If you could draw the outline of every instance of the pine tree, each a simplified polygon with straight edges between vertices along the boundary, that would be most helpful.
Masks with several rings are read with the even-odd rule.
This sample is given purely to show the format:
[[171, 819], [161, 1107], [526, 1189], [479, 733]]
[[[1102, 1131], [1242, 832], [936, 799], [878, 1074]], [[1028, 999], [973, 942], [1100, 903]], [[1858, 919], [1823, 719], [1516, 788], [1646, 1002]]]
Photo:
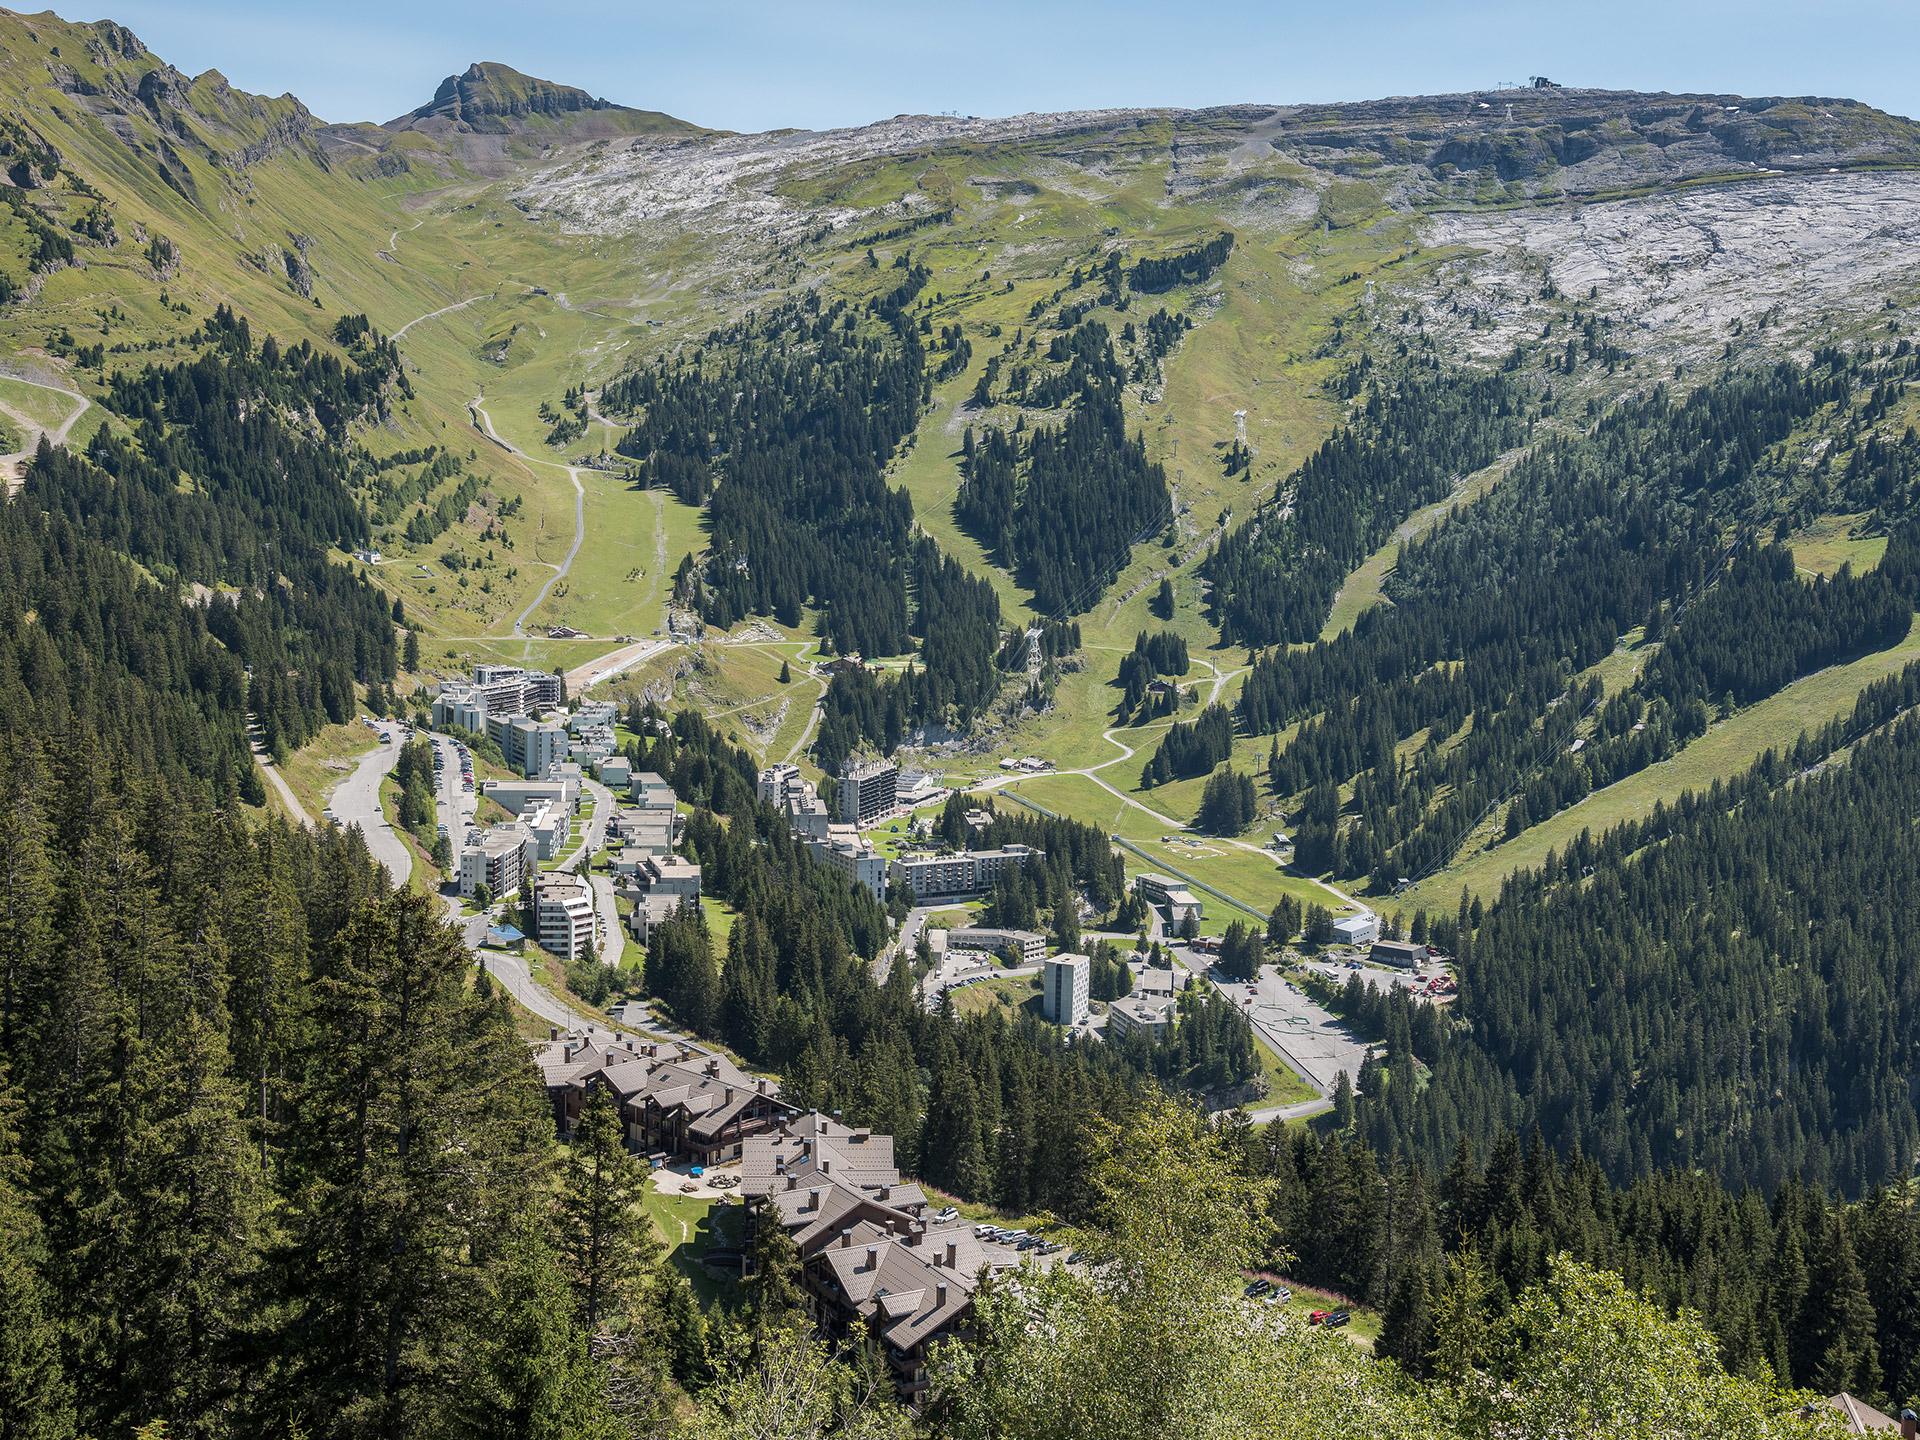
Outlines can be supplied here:
[[1455, 1387], [1486, 1362], [1490, 1340], [1489, 1318], [1493, 1284], [1476, 1250], [1470, 1243], [1445, 1257], [1432, 1300], [1432, 1342], [1428, 1353], [1429, 1373]]
[[783, 659], [780, 671], [778, 675], [778, 683], [785, 685], [791, 683], [791, 675], [790, 664], [787, 660]]
[[1868, 1394], [1881, 1393], [1881, 1379], [1873, 1310], [1844, 1215], [1836, 1210], [1830, 1214], [1819, 1236], [1819, 1246], [1813, 1258], [1809, 1299], [1813, 1313], [1809, 1349], [1817, 1358], [1808, 1378], [1815, 1388], [1828, 1395], [1842, 1390]]
[[19, 1150], [19, 1107], [8, 1086], [4, 1064], [0, 1062], [0, 1440], [66, 1440], [75, 1434], [72, 1398], [60, 1351], [60, 1338], [40, 1269], [45, 1259], [43, 1234], [25, 1188], [27, 1165]]
[[1342, 1069], [1337, 1076], [1333, 1096], [1333, 1113], [1336, 1127], [1343, 1132], [1352, 1129], [1355, 1116], [1355, 1095], [1353, 1083], [1347, 1071]]
[[137, 1125], [128, 1156], [125, 1189], [131, 1220], [115, 1286], [126, 1334], [122, 1374], [124, 1416], [163, 1416], [176, 1437], [224, 1433], [240, 1377], [234, 1366], [240, 1335], [249, 1327], [250, 1287], [261, 1256], [262, 1177], [245, 1123], [249, 1097], [233, 1079], [221, 1025], [225, 1012], [216, 1007], [210, 1016], [191, 1011], [169, 1035], [136, 1058], [125, 1095]]
[[1410, 1266], [1398, 1278], [1383, 1316], [1378, 1352], [1396, 1360], [1410, 1375], [1421, 1376], [1427, 1373], [1433, 1341], [1433, 1328], [1428, 1279], [1424, 1269]]
[[289, 1103], [285, 1234], [275, 1269], [289, 1312], [277, 1335], [283, 1354], [272, 1409], [288, 1421], [324, 1414], [328, 1433], [349, 1437], [421, 1435], [436, 1430], [488, 1353], [489, 1316], [471, 1297], [488, 1289], [505, 1257], [496, 1239], [544, 1198], [550, 1141], [537, 1088], [501, 1082], [524, 1067], [524, 1050], [500, 996], [465, 983], [470, 959], [431, 899], [402, 890], [356, 912], [316, 969], [312, 1032]]
[[628, 1310], [658, 1266], [662, 1252], [651, 1223], [641, 1208], [646, 1177], [624, 1145], [618, 1108], [606, 1087], [597, 1085], [591, 1089], [571, 1141], [560, 1204], [561, 1253], [570, 1275], [580, 1324], [589, 1338]]
[[403, 668], [410, 674], [418, 671], [421, 663], [421, 654], [418, 630], [408, 629], [403, 650]]
[[753, 1327], [762, 1334], [795, 1324], [804, 1307], [799, 1252], [782, 1224], [778, 1209], [763, 1197], [753, 1201], [748, 1220], [750, 1234], [741, 1289]]

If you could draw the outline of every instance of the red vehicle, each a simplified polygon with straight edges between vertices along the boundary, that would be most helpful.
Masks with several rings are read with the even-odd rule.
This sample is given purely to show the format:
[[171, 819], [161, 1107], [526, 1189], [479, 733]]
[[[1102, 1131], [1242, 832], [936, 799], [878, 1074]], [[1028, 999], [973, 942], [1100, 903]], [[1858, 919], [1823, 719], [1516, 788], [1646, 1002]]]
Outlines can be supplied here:
[[1332, 1312], [1322, 1309], [1310, 1311], [1308, 1318], [1309, 1325], [1320, 1325], [1327, 1320]]

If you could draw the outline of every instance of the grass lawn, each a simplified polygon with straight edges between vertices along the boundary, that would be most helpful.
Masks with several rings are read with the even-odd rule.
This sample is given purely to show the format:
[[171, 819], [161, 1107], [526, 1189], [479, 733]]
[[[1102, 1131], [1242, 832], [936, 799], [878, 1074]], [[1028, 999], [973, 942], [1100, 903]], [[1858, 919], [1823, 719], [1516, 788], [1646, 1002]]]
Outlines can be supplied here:
[[1256, 1032], [1254, 1042], [1261, 1069], [1269, 1084], [1269, 1092], [1264, 1098], [1239, 1108], [1247, 1110], [1306, 1102], [1318, 1098], [1319, 1092], [1275, 1054]]
[[[1096, 826], [1145, 853], [1121, 847], [1122, 859], [1130, 877], [1140, 873], [1166, 873], [1210, 886], [1251, 909], [1246, 911], [1203, 893], [1202, 933], [1219, 935], [1235, 920], [1263, 920], [1283, 895], [1292, 895], [1304, 905], [1317, 902], [1338, 915], [1349, 909], [1311, 880], [1285, 872], [1269, 855], [1250, 851], [1217, 838], [1170, 829], [1139, 808], [1101, 788], [1092, 778], [1074, 775], [1052, 775], [1023, 780], [1004, 788], [1009, 800], [1024, 796], [1053, 811]], [[1258, 830], [1249, 832], [1250, 843], [1257, 843]]]
[[1335, 597], [1319, 638], [1329, 641], [1350, 630], [1361, 614], [1378, 604], [1387, 603], [1383, 582], [1395, 567], [1402, 545], [1429, 532], [1456, 508], [1474, 503], [1488, 492], [1507, 472], [1518, 455], [1517, 451], [1467, 477], [1448, 497], [1418, 510], [1396, 529], [1393, 536], [1348, 575]]
[[711, 1309], [717, 1304], [730, 1303], [737, 1289], [737, 1280], [707, 1267], [702, 1261], [716, 1224], [737, 1223], [740, 1207], [723, 1207], [735, 1213], [725, 1221], [717, 1218], [724, 1210], [715, 1200], [664, 1193], [654, 1183], [663, 1172], [656, 1172], [648, 1184], [642, 1205], [663, 1240], [669, 1261], [687, 1277], [705, 1308]]
[[1871, 517], [1866, 513], [1818, 517], [1806, 529], [1794, 533], [1789, 541], [1797, 566], [1803, 574], [1816, 574], [1830, 577], [1849, 564], [1857, 575], [1876, 568], [1886, 550], [1887, 536], [1858, 533]]
[[727, 945], [737, 913], [725, 902], [712, 895], [702, 894], [699, 903], [708, 925], [716, 958], [724, 963]]
[[[47, 429], [55, 429], [75, 412], [78, 403], [65, 394], [0, 375], [0, 404]], [[75, 384], [70, 387], [79, 390], [81, 386]]]
[[1041, 982], [1039, 976], [1004, 976], [978, 981], [950, 992], [955, 1013], [963, 1017], [984, 1014], [997, 1008], [1005, 1011], [1010, 1015], [1024, 1008], [1038, 1011], [1041, 992]]

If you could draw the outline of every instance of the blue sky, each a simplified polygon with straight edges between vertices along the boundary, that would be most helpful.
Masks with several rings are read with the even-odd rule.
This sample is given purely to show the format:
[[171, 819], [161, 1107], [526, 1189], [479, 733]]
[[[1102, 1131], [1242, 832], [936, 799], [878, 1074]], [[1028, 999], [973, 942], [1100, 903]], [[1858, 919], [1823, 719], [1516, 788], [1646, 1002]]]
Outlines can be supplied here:
[[[325, 120], [387, 120], [426, 100], [442, 77], [482, 58], [718, 128], [853, 125], [907, 111], [988, 115], [1101, 106], [1314, 101], [1482, 88], [1542, 73], [1562, 82], [1624, 88], [1850, 96], [1908, 116], [1920, 111], [1920, 3], [1911, 0], [1620, 0], [1574, 5], [1561, 0], [1187, 0], [783, 0], [590, 0], [558, 5], [543, 0], [111, 0], [107, 14], [136, 30], [153, 50], [190, 74], [215, 67], [244, 90], [295, 93]], [[60, 4], [70, 19], [99, 16]]]

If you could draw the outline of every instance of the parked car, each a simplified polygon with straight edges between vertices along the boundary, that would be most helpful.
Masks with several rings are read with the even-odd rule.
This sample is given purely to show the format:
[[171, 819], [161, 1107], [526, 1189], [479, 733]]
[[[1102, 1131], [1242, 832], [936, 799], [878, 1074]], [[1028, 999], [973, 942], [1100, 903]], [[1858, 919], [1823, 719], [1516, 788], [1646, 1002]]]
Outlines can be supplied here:
[[1044, 1243], [1036, 1236], [1028, 1235], [1017, 1243], [1016, 1248], [1019, 1252], [1024, 1252], [1038, 1248]]
[[1274, 1289], [1267, 1292], [1263, 1298], [1264, 1303], [1270, 1306], [1284, 1303], [1288, 1292], [1282, 1289]]
[[1323, 1324], [1332, 1312], [1322, 1309], [1317, 1309], [1309, 1312], [1308, 1322], [1311, 1327]]
[[1270, 1282], [1263, 1278], [1257, 1278], [1245, 1287], [1244, 1293], [1249, 1296], [1259, 1296], [1271, 1288]]
[[934, 1219], [939, 1222], [949, 1222], [957, 1219], [959, 1213], [955, 1207], [948, 1206], [936, 1213]]
[[1337, 1327], [1347, 1325], [1351, 1319], [1351, 1313], [1341, 1308], [1327, 1315], [1324, 1323], [1330, 1327]]
[[1292, 1294], [1290, 1288], [1283, 1286], [1277, 1286], [1271, 1293], [1271, 1298], [1279, 1302], [1284, 1303], [1291, 1300]]

